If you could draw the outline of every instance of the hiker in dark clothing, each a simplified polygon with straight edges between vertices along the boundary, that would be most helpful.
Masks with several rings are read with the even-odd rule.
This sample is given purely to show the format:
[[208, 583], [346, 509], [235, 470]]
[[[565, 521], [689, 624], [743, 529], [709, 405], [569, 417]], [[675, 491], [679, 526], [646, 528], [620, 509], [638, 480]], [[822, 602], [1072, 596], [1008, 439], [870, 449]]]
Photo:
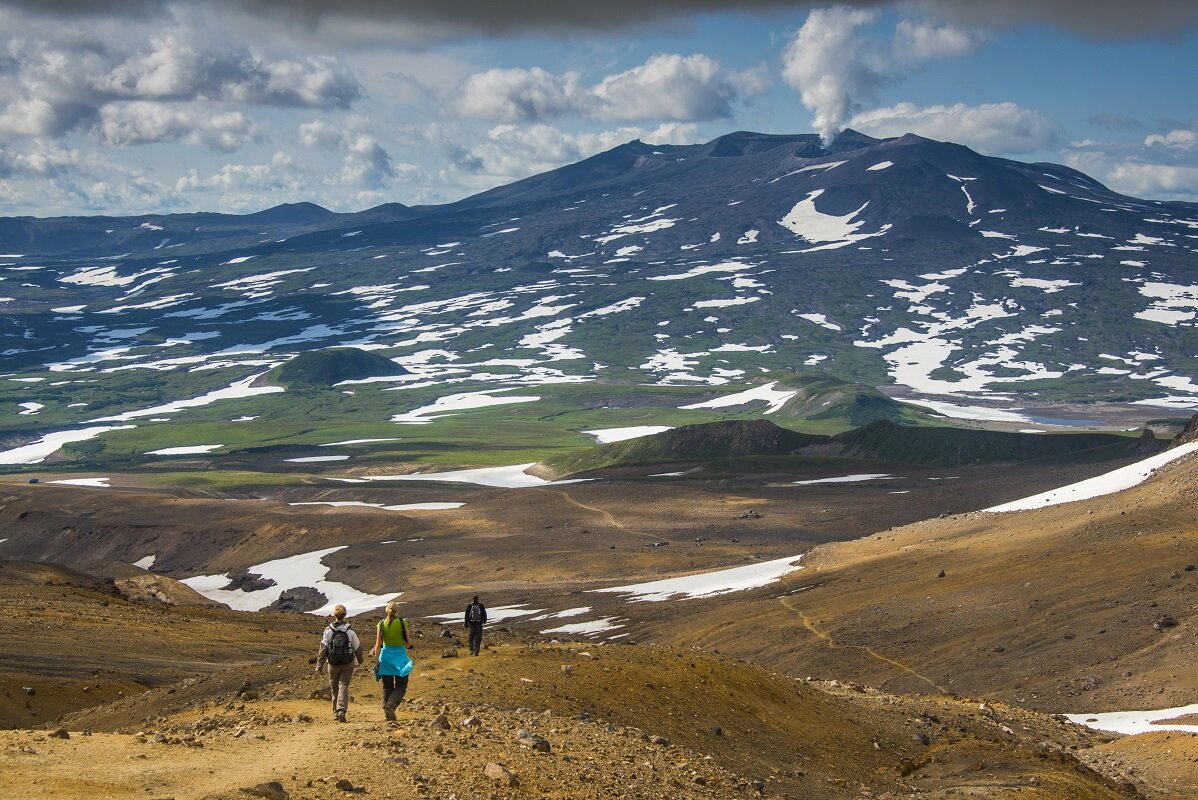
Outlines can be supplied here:
[[347, 612], [343, 605], [339, 604], [334, 607], [334, 619], [323, 632], [317, 659], [316, 672], [323, 672], [327, 661], [334, 717], [337, 722], [345, 722], [349, 696], [349, 683], [353, 675], [355, 663], [360, 665], [363, 661], [363, 657], [360, 640], [345, 619]]
[[474, 595], [471, 602], [466, 609], [464, 619], [464, 625], [469, 631], [469, 637], [468, 642], [471, 655], [478, 656], [481, 649], [483, 628], [487, 620], [487, 614], [485, 606], [479, 600], [478, 595]]
[[383, 708], [386, 721], [396, 721], [396, 709], [403, 700], [407, 690], [409, 677], [414, 664], [407, 650], [413, 646], [407, 623], [398, 613], [398, 602], [394, 600], [386, 605], [386, 617], [377, 625], [375, 645], [370, 654], [375, 661], [375, 670], [383, 685]]

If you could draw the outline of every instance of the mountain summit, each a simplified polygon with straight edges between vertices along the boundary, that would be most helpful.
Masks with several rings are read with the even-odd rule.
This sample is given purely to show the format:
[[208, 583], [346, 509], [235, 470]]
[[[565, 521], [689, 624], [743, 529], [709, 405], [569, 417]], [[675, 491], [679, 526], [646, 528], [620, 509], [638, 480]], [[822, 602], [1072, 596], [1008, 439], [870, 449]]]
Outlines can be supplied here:
[[617, 380], [677, 384], [713, 384], [813, 366], [868, 385], [896, 384], [918, 393], [1010, 401], [1011, 394], [1055, 400], [1149, 400], [1178, 405], [1196, 398], [1198, 206], [1125, 197], [1071, 168], [983, 156], [963, 146], [909, 135], [881, 141], [846, 130], [827, 148], [817, 136], [735, 132], [698, 146], [656, 146], [635, 140], [588, 159], [447, 205], [410, 208], [394, 205], [346, 215], [299, 203], [244, 217], [218, 215], [0, 220], [0, 251], [23, 254], [6, 260], [6, 317], [0, 336], [12, 370], [88, 371], [156, 364], [279, 362], [307, 349], [364, 344], [403, 364], [419, 363], [431, 376], [454, 363], [500, 363], [509, 379]]

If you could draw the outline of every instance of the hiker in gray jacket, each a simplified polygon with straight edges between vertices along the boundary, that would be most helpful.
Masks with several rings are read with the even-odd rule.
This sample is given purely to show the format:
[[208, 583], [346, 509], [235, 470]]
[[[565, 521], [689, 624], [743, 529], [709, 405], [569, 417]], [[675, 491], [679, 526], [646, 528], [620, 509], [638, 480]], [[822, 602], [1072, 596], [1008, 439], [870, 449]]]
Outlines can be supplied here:
[[330, 681], [331, 697], [335, 721], [345, 722], [349, 696], [349, 684], [354, 672], [355, 664], [362, 664], [363, 658], [360, 640], [345, 619], [347, 612], [343, 605], [339, 604], [334, 607], [334, 619], [326, 628], [322, 634], [316, 669], [318, 673], [323, 672], [326, 664]]

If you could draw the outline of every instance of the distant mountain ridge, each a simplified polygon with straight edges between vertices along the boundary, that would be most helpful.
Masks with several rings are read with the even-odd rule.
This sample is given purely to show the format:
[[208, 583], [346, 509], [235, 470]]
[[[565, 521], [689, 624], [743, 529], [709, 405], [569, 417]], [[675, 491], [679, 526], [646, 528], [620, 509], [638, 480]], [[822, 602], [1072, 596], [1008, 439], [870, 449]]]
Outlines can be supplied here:
[[0, 290], [5, 302], [0, 337], [8, 371], [84, 371], [176, 360], [188, 370], [207, 362], [281, 362], [307, 349], [361, 345], [434, 378], [467, 364], [503, 363], [482, 373], [516, 381], [548, 377], [685, 385], [765, 381], [774, 373], [814, 367], [866, 386], [899, 384], [919, 393], [1011, 404], [1019, 399], [1197, 402], [1198, 205], [1129, 198], [1070, 168], [983, 156], [965, 147], [909, 135], [880, 141], [848, 130], [826, 148], [818, 136], [735, 132], [700, 145], [651, 145], [637, 140], [573, 164], [442, 206], [385, 205], [354, 214], [337, 214], [307, 203], [287, 204], [248, 216], [205, 214], [0, 220]]

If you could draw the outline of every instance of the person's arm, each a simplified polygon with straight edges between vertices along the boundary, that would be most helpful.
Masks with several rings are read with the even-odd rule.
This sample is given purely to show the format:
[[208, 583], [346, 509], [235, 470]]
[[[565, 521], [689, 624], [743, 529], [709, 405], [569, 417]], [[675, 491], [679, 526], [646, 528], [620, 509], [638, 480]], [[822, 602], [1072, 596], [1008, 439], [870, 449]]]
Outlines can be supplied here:
[[484, 626], [487, 621], [487, 613], [485, 605], [479, 604], [481, 615], [481, 622]]
[[406, 646], [409, 648], [413, 647], [413, 643], [410, 635], [410, 631], [409, 626], [406, 620], [402, 620], [403, 628], [403, 634]]
[[318, 652], [317, 661], [315, 671], [318, 672], [322, 671], [327, 657], [327, 649], [328, 643], [326, 640], [328, 632], [327, 629], [322, 635]]
[[468, 605], [465, 612], [464, 616], [464, 620], [463, 627], [468, 628], [470, 620], [470, 605]]
[[362, 649], [362, 642], [355, 632], [351, 630], [350, 633], [354, 647], [354, 656], [358, 665], [362, 665], [364, 660]]
[[371, 650], [370, 654], [372, 661], [376, 660], [381, 653], [383, 635], [382, 630], [382, 621], [376, 625], [376, 636], [374, 648]]

